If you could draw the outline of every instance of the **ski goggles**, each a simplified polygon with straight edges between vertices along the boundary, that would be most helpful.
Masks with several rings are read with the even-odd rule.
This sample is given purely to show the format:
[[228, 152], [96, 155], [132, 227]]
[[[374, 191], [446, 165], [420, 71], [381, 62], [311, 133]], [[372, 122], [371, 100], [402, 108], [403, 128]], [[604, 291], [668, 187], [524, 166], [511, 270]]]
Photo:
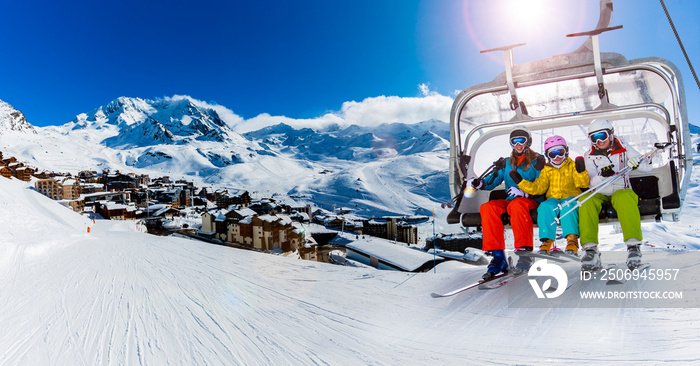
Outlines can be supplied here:
[[547, 152], [547, 156], [552, 160], [556, 159], [558, 157], [564, 157], [566, 154], [566, 149], [564, 148], [558, 148], [556, 149], [551, 149]]
[[591, 142], [595, 144], [599, 142], [603, 142], [608, 140], [610, 138], [610, 134], [607, 130], [603, 130], [590, 134], [589, 136], [591, 140]]
[[518, 136], [510, 138], [510, 142], [511, 146], [514, 147], [519, 144], [522, 145], [526, 145], [528, 141], [528, 138], [524, 136]]

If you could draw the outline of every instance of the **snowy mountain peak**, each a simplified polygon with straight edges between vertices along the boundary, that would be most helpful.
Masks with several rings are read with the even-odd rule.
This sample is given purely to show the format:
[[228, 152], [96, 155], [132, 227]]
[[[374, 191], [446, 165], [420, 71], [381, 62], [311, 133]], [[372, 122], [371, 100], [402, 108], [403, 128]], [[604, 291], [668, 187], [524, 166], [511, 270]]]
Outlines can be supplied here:
[[69, 124], [72, 129], [99, 129], [107, 125], [117, 126], [116, 135], [107, 138], [102, 141], [106, 146], [126, 148], [151, 146], [162, 144], [185, 144], [193, 140], [204, 141], [229, 142], [235, 134], [214, 109], [207, 107], [202, 103], [188, 97], [178, 97], [149, 100], [138, 98], [120, 97], [103, 106], [96, 109], [89, 113], [79, 115]]
[[38, 133], [33, 126], [27, 121], [23, 113], [4, 101], [0, 100], [0, 131], [15, 131], [36, 134]]

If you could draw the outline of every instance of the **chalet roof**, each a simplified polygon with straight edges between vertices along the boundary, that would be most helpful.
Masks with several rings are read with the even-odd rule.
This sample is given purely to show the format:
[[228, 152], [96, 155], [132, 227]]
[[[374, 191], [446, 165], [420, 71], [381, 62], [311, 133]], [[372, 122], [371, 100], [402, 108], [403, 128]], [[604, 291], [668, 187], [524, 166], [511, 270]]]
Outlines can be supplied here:
[[292, 208], [305, 208], [306, 206], [311, 205], [310, 201], [303, 199], [294, 198], [287, 196], [277, 197], [276, 195], [275, 199], [279, 205], [286, 205]]
[[103, 184], [99, 183], [85, 183], [81, 182], [80, 185], [84, 187], [102, 188], [103, 186]]
[[120, 204], [112, 202], [107, 202], [106, 205], [107, 210], [114, 210], [123, 209], [127, 209], [127, 206], [123, 204]]
[[228, 210], [219, 210], [216, 214], [215, 222], [216, 221], [222, 222], [226, 220], [226, 213], [228, 213]]
[[305, 220], [309, 220], [309, 215], [305, 212], [298, 212], [296, 211], [289, 216], [291, 217], [297, 217], [301, 218]]
[[280, 224], [285, 225], [285, 226], [288, 225], [292, 224], [293, 222], [289, 216], [285, 215], [279, 215], [278, 217]]
[[280, 219], [278, 216], [268, 215], [270, 214], [265, 214], [263, 215], [257, 216], [260, 220], [268, 222], [272, 222], [271, 223], [279, 220]]
[[257, 213], [254, 211], [248, 208], [241, 208], [243, 209], [239, 209], [235, 210], [236, 213], [242, 217], [255, 216]]
[[[293, 222], [292, 224], [293, 228], [293, 232], [294, 232], [297, 234], [301, 234], [305, 232], [306, 231], [304, 227], [299, 223], [297, 222]], [[310, 234], [309, 237], [311, 237]]]
[[153, 216], [160, 216], [168, 212], [169, 211], [173, 211], [177, 213], [179, 213], [179, 210], [176, 209], [171, 207], [165, 207], [163, 208], [162, 208], [153, 214]]
[[81, 195], [87, 198], [94, 197], [108, 197], [121, 195], [124, 193], [122, 192], [98, 192], [94, 193], [85, 194]]
[[329, 211], [321, 208], [319, 208], [312, 212], [313, 215], [325, 215], [325, 216], [333, 214]]
[[147, 207], [148, 211], [154, 212], [152, 211], [157, 211], [165, 207], [170, 207], [170, 205], [164, 204], [154, 204]]
[[427, 262], [433, 262], [434, 256], [423, 251], [410, 248], [392, 243], [386, 240], [382, 240], [374, 238], [372, 239], [354, 241], [345, 245], [346, 247], [357, 252], [377, 258], [381, 261], [385, 262], [407, 271], [416, 271]]
[[60, 177], [49, 177], [51, 178], [39, 179], [38, 178], [37, 182], [44, 182], [51, 181], [58, 182], [62, 180], [62, 178]]

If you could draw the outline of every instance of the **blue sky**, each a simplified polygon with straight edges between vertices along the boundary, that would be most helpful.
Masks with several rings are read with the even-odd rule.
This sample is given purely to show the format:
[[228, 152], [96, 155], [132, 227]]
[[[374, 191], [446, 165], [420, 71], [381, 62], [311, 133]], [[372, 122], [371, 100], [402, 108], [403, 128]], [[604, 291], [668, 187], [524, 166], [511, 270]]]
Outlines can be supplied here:
[[[434, 0], [272, 1], [169, 1], [127, 0], [115, 2], [74, 0], [58, 1], [6, 1], [0, 4], [0, 98], [23, 112], [30, 123], [40, 126], [61, 124], [121, 96], [151, 99], [181, 95], [224, 106], [248, 121], [263, 113], [293, 119], [307, 119], [343, 109], [350, 102], [388, 96], [419, 103], [427, 92], [418, 85], [426, 85], [430, 93], [452, 98], [457, 90], [488, 81], [504, 70], [501, 54], [483, 55], [479, 50], [517, 43], [528, 43], [515, 51], [515, 63], [522, 63], [577, 49], [583, 39], [565, 39], [564, 34], [594, 29], [598, 16], [599, 0]], [[657, 0], [615, 0], [612, 24], [625, 27], [600, 37], [602, 50], [620, 52], [629, 59], [652, 56], [667, 58], [680, 67], [684, 79], [691, 123], [700, 124], [700, 94]], [[693, 0], [665, 0], [693, 63], [700, 69], [700, 2]]]

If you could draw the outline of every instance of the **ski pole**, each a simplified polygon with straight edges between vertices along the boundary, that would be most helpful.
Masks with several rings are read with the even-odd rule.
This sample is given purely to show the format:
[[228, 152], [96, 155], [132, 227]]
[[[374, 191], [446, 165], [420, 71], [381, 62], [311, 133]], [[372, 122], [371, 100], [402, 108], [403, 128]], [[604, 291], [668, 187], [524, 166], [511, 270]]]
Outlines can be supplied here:
[[[484, 172], [476, 179], [481, 180], [489, 174], [496, 170], [500, 165], [505, 164], [505, 160], [506, 159], [502, 158], [495, 162], [484, 171]], [[473, 197], [475, 189], [472, 187], [466, 187], [466, 185], [462, 193], [464, 197], [469, 198]]]
[[[606, 187], [618, 178], [623, 174], [621, 169], [621, 171], [617, 172], [613, 175], [609, 177], [592, 187], [578, 195], [569, 199], [565, 202], [556, 206], [561, 210], [562, 210], [567, 206], [574, 202], [576, 202], [583, 196], [592, 192], [594, 194], [601, 189]], [[626, 169], [630, 167], [626, 167]]]
[[[557, 205], [560, 210], [574, 202], [576, 202], [583, 196], [593, 191], [597, 191], [610, 184], [605, 180], [590, 188], [586, 191], [576, 196], [571, 198], [565, 202]], [[669, 142], [664, 142], [662, 143], [655, 143], [654, 145], [655, 149], [644, 155], [640, 156], [640, 163], [653, 158], [657, 154], [662, 151], [666, 150], [672, 144]], [[616, 177], [614, 175], [608, 178]], [[621, 171], [615, 174], [621, 173]]]
[[[576, 205], [566, 212], [557, 218], [555, 216], [555, 222], [551, 224], [553, 225], [559, 224], [561, 219], [579, 207], [585, 202], [596, 194], [601, 190], [605, 188], [621, 177], [635, 169], [627, 165], [626, 167], [592, 188], [569, 200], [563, 204], [557, 206], [561, 209], [576, 200]], [[646, 154], [641, 156], [640, 160], [640, 164], [643, 162], [649, 161], [659, 153], [667, 149], [671, 145], [670, 141], [665, 143], [655, 143], [655, 149]], [[591, 194], [584, 199], [578, 202], [579, 198], [586, 194]]]
[[559, 217], [555, 217], [555, 221], [550, 225], [556, 225], [560, 223], [560, 220], [578, 208], [585, 202], [594, 196], [599, 191], [608, 186], [621, 177], [633, 169], [631, 167], [627, 167], [622, 170], [618, 172], [614, 175], [602, 182], [593, 189], [583, 193], [584, 194], [589, 194], [587, 197], [580, 201], [576, 201], [575, 205], [563, 214], [561, 213]]

